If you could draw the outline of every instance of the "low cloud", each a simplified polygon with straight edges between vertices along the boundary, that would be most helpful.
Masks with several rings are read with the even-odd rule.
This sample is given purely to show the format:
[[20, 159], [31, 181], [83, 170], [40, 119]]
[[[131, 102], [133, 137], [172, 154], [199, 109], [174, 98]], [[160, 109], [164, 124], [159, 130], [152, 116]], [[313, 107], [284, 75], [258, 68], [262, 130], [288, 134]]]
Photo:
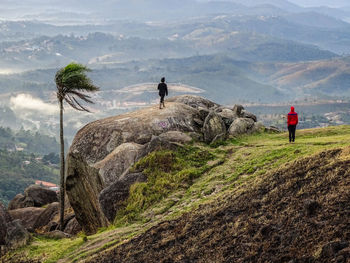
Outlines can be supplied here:
[[38, 98], [36, 98], [29, 94], [20, 94], [14, 97], [11, 97], [10, 101], [11, 109], [15, 111], [37, 111], [41, 114], [50, 115], [59, 113], [58, 112], [58, 105], [47, 103], [42, 100]]

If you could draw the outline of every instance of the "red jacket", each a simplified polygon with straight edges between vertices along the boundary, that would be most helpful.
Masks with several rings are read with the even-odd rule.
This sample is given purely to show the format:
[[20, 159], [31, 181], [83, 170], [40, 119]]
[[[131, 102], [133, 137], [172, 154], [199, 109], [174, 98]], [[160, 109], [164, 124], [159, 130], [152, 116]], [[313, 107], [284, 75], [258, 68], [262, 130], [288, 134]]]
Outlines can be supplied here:
[[297, 125], [298, 123], [298, 114], [294, 111], [294, 107], [292, 105], [291, 110], [290, 114], [289, 112], [288, 115], [287, 122], [288, 126], [293, 125]]

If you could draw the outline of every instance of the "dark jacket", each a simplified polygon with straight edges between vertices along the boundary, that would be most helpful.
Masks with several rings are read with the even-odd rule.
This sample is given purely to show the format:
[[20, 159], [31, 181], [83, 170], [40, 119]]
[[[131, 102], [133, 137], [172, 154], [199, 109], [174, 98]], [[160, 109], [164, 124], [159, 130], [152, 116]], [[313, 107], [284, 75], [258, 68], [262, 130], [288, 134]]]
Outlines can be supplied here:
[[158, 88], [159, 92], [159, 96], [164, 96], [164, 95], [168, 96], [168, 89], [166, 84], [162, 82], [163, 83], [159, 83]]
[[292, 112], [288, 113], [288, 118], [287, 122], [288, 126], [293, 125], [297, 125], [298, 123], [298, 114], [295, 112], [294, 107], [291, 107], [291, 111]]

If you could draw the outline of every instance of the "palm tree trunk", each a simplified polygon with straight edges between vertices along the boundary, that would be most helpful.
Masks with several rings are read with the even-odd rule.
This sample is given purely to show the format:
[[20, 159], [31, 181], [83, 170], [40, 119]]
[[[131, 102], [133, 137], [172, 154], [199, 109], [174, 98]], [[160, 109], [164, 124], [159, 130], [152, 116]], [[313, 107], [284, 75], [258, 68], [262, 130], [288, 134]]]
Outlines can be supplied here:
[[63, 231], [64, 229], [64, 213], [65, 203], [64, 205], [65, 199], [65, 159], [64, 144], [63, 123], [63, 100], [61, 99], [59, 100], [60, 106], [60, 144], [61, 148], [60, 157], [60, 225], [60, 230]]

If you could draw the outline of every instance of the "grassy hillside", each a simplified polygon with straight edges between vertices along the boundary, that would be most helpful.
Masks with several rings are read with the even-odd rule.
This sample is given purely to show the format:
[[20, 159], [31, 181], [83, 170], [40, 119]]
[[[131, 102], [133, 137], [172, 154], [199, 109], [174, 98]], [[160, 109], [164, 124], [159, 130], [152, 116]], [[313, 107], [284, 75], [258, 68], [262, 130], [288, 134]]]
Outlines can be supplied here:
[[321, 129], [314, 129], [298, 131], [296, 143], [292, 144], [288, 143], [287, 134], [259, 134], [233, 139], [214, 145], [193, 144], [177, 152], [162, 151], [151, 154], [136, 165], [135, 169], [143, 168], [149, 179], [147, 183], [136, 184], [132, 187], [130, 197], [112, 226], [107, 229], [102, 229], [98, 234], [87, 237], [82, 234], [75, 239], [53, 240], [36, 236], [30, 245], [12, 254], [6, 260], [18, 263], [19, 259], [36, 259], [46, 262], [75, 262], [85, 260], [89, 262], [150, 262], [151, 257], [161, 262], [171, 259], [203, 261], [202, 255], [212, 260], [220, 261], [219, 254], [233, 260], [242, 259], [252, 262], [258, 258], [273, 258], [277, 262], [298, 257], [303, 253], [310, 258], [308, 262], [328, 262], [320, 260], [326, 257], [323, 247], [331, 241], [346, 239], [347, 234], [344, 228], [349, 219], [349, 213], [343, 206], [348, 198], [349, 176], [348, 165], [350, 158], [350, 126], [340, 126]]

